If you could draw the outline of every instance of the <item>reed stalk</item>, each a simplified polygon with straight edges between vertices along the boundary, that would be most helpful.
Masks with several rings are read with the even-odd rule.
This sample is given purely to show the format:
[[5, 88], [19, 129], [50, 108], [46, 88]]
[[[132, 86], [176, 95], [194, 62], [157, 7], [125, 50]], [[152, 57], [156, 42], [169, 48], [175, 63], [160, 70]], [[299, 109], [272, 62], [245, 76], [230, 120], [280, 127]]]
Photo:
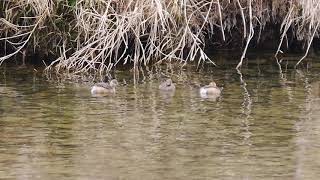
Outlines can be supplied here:
[[293, 0], [289, 1], [269, 0], [56, 0], [1, 0], [0, 5], [0, 46], [4, 47], [5, 54], [0, 59], [0, 64], [27, 48], [29, 52], [39, 52], [56, 57], [47, 67], [47, 71], [65, 72], [75, 74], [93, 72], [102, 74], [122, 64], [131, 63], [135, 66], [148, 65], [158, 63], [175, 61], [184, 64], [194, 61], [201, 63], [208, 62], [214, 64], [214, 60], [210, 59], [205, 50], [209, 41], [212, 45], [215, 41], [223, 45], [233, 40], [232, 32], [237, 31], [241, 34], [244, 42], [242, 46], [242, 55], [236, 69], [240, 68], [249, 46], [253, 39], [260, 39], [267, 24], [281, 24], [279, 45], [275, 55], [283, 52], [283, 44], [287, 37], [290, 30], [296, 41], [306, 41], [305, 55], [296, 63], [299, 64], [307, 55], [313, 40], [319, 34], [320, 10], [320, 1], [314, 0]]

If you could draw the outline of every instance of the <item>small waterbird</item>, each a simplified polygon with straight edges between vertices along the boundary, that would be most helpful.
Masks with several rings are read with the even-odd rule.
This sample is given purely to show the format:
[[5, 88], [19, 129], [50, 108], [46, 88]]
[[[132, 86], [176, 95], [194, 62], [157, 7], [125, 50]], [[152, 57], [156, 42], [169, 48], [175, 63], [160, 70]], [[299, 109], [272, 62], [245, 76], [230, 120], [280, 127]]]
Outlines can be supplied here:
[[115, 79], [112, 80], [108, 83], [103, 82], [94, 84], [91, 89], [91, 94], [100, 94], [115, 93], [115, 89], [118, 84], [118, 81]]
[[212, 96], [217, 97], [218, 97], [222, 94], [221, 93], [222, 88], [217, 87], [216, 83], [213, 81], [209, 83], [209, 85], [204, 86], [200, 88], [200, 95], [203, 97], [207, 97], [209, 96], [214, 97]]
[[162, 82], [159, 86], [159, 90], [164, 91], [173, 91], [175, 90], [175, 86], [171, 79], [167, 79], [166, 81]]

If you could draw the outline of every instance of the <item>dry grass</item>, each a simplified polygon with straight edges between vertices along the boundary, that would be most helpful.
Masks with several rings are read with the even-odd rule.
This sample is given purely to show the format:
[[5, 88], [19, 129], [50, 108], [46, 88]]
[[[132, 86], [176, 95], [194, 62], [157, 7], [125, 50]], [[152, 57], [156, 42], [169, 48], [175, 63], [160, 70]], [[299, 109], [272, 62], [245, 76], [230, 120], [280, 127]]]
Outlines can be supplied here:
[[[7, 47], [11, 47], [15, 51], [0, 58], [0, 63], [15, 55], [25, 48], [32, 49], [44, 49], [48, 52], [58, 54], [58, 58], [48, 65], [46, 70], [51, 71], [72, 73], [77, 74], [85, 72], [94, 72], [102, 74], [121, 64], [131, 63], [135, 66], [145, 65], [170, 61], [176, 61], [184, 64], [195, 60], [199, 63], [208, 62], [215, 64], [204, 51], [208, 37], [213, 42], [218, 41], [224, 42], [230, 35], [231, 30], [236, 28], [241, 32], [244, 41], [243, 53], [236, 69], [240, 69], [248, 47], [255, 35], [259, 40], [267, 23], [281, 23], [281, 37], [276, 55], [282, 52], [283, 43], [287, 43], [287, 36], [289, 29], [293, 32], [297, 40], [304, 40], [306, 44], [306, 52], [297, 65], [306, 57], [314, 36], [318, 36], [320, 5], [319, 0], [295, 0], [289, 1], [271, 0], [147, 0], [78, 0], [74, 6], [67, 6], [72, 1], [32, 0], [4, 0], [0, 5], [4, 17], [0, 19], [0, 39]], [[222, 39], [211, 39], [215, 34], [219, 34]]]

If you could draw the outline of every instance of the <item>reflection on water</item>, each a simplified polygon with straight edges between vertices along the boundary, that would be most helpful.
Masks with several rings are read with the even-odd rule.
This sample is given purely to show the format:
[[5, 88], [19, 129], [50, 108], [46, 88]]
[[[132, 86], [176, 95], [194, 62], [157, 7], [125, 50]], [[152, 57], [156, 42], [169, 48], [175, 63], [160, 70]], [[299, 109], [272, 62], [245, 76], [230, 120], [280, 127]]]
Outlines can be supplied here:
[[[172, 77], [178, 88], [172, 94], [158, 92], [159, 79], [150, 72], [144, 72], [143, 78], [131, 79], [132, 75], [122, 72], [116, 72], [117, 79], [126, 79], [127, 85], [120, 86], [115, 94], [102, 97], [93, 97], [90, 93], [90, 86], [86, 84], [65, 82], [61, 84], [46, 80], [41, 75], [26, 71], [17, 71], [13, 68], [1, 68], [0, 93], [0, 177], [18, 179], [182, 179], [317, 179], [320, 175], [320, 93], [319, 68], [297, 70], [286, 68], [284, 62], [278, 64], [274, 61], [264, 64], [257, 63], [253, 60], [240, 73], [229, 67], [203, 69], [199, 72], [181, 71], [179, 75]], [[193, 86], [191, 82], [206, 84], [213, 80], [224, 87], [222, 95], [216, 102], [201, 98], [197, 87]]]

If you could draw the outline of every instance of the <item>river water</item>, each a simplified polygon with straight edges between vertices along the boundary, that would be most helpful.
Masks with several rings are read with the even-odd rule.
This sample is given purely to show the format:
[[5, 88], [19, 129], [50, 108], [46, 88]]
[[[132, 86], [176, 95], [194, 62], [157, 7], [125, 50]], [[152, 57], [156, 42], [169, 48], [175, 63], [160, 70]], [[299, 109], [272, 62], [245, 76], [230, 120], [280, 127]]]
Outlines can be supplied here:
[[[297, 70], [292, 68], [295, 62], [283, 60], [279, 65], [274, 59], [265, 57], [255, 57], [246, 62], [240, 73], [234, 69], [236, 62], [221, 60], [219, 68], [208, 67], [195, 71], [195, 67], [174, 68], [162, 67], [162, 70], [156, 69], [142, 71], [134, 78], [131, 70], [118, 70], [113, 74], [121, 83], [115, 94], [99, 97], [91, 96], [90, 91], [90, 83], [64, 80], [49, 80], [40, 71], [19, 69], [14, 66], [2, 65], [0, 71], [0, 179], [283, 179], [318, 179], [320, 175], [320, 65], [315, 58]], [[194, 84], [206, 84], [213, 80], [224, 89], [221, 97], [217, 99], [204, 99], [200, 97], [198, 87]], [[172, 78], [177, 88], [175, 94], [165, 94], [158, 91], [159, 82], [167, 76]]]

